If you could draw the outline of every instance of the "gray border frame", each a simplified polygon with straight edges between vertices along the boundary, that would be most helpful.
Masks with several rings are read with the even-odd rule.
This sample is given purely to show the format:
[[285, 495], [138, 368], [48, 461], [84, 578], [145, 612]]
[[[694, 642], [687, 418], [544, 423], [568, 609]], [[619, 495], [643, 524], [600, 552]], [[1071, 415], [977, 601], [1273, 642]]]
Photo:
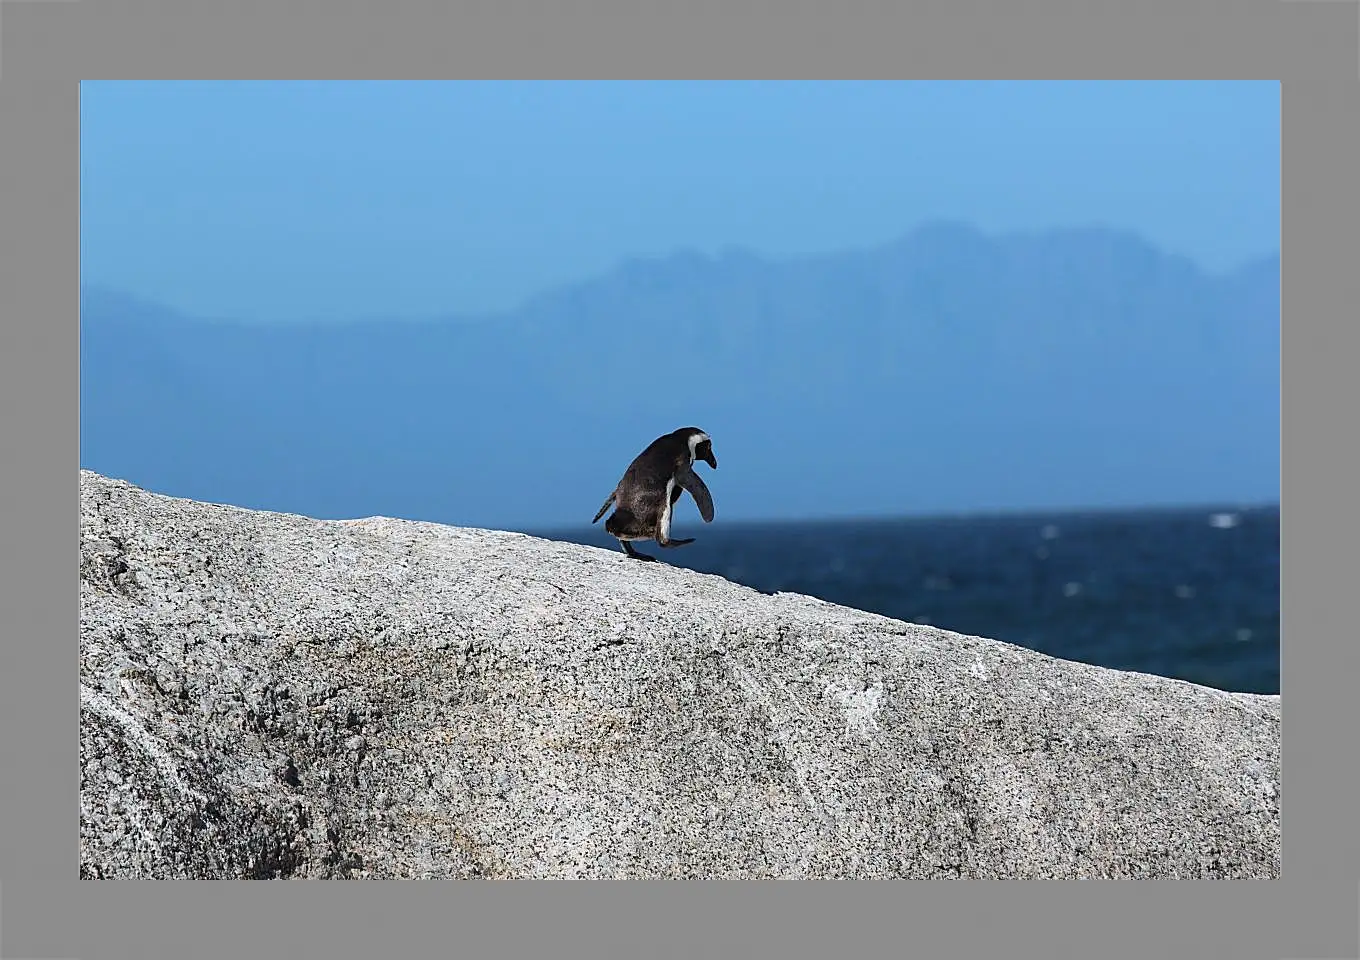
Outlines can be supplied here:
[[[214, 4], [120, 0], [9, 3], [4, 11], [0, 114], [0, 330], [0, 406], [7, 457], [2, 590], [7, 631], [0, 645], [0, 879], [3, 885], [3, 957], [375, 956], [451, 951], [479, 956], [596, 955], [852, 954], [880, 948], [910, 956], [1115, 956], [1357, 957], [1357, 848], [1353, 686], [1360, 660], [1344, 607], [1349, 451], [1345, 402], [1346, 346], [1357, 301], [1358, 100], [1356, 5], [1253, 0], [1125, 3], [1016, 0], [820, 4], [739, 0], [701, 4], [486, 0], [455, 5], [401, 0], [345, 4], [314, 0], [224, 0]], [[723, 884], [441, 884], [294, 886], [81, 884], [77, 879], [75, 624], [71, 518], [77, 487], [78, 79], [230, 77], [416, 77], [1045, 78], [1145, 77], [1282, 79], [1284, 120], [1285, 298], [1290, 318], [1283, 417], [1298, 427], [1285, 445], [1289, 523], [1282, 532], [1286, 702], [1283, 881], [1240, 888], [1076, 885], [1067, 890], [969, 890], [948, 886]]]

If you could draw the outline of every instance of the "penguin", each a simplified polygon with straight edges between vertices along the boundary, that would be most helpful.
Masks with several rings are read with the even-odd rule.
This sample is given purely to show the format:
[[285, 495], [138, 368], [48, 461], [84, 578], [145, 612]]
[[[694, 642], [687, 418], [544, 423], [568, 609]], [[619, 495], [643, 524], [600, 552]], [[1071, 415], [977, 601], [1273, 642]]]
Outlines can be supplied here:
[[694, 542], [694, 538], [670, 539], [670, 528], [673, 507], [685, 490], [691, 494], [705, 523], [712, 522], [714, 515], [713, 503], [706, 485], [692, 468], [696, 459], [705, 461], [715, 470], [717, 465], [709, 435], [698, 427], [684, 427], [655, 439], [635, 458], [591, 522], [596, 523], [613, 504], [616, 511], [605, 521], [605, 531], [620, 541], [625, 553], [632, 558], [645, 561], [655, 561], [655, 557], [636, 552], [631, 541], [653, 539], [663, 548], [679, 547]]

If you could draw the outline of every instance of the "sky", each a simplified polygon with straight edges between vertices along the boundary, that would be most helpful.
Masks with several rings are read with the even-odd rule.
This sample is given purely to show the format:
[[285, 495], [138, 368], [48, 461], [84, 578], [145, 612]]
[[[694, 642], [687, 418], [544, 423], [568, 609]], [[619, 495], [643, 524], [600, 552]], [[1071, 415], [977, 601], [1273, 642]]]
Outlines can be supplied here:
[[993, 232], [1101, 224], [1135, 230], [1160, 247], [1218, 271], [1279, 249], [1280, 97], [1278, 82], [254, 82], [101, 82], [81, 84], [81, 281], [123, 290], [192, 314], [261, 321], [307, 321], [497, 313], [540, 293], [608, 271], [627, 258], [740, 247], [774, 258], [887, 243], [924, 221], [947, 217]]

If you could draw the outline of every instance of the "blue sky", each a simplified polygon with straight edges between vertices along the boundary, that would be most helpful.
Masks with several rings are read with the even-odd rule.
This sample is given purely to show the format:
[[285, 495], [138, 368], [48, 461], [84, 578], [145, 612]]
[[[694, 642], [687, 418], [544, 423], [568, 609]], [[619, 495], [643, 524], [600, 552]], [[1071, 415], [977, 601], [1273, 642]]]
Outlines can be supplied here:
[[547, 288], [604, 272], [626, 257], [739, 246], [773, 257], [870, 245], [894, 239], [921, 221], [945, 216], [994, 231], [1103, 223], [1135, 230], [1163, 248], [1217, 270], [1278, 249], [1280, 142], [1278, 82], [768, 82], [281, 82], [84, 82], [81, 96], [82, 280], [152, 298], [191, 313], [259, 320], [295, 320], [499, 311]]

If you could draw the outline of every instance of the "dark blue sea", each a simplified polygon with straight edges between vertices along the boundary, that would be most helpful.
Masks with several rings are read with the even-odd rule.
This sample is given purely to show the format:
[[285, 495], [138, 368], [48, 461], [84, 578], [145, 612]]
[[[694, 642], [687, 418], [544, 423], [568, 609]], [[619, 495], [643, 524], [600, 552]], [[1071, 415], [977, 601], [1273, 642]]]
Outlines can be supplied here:
[[[640, 542], [638, 548], [672, 564], [712, 573], [765, 592], [791, 591], [904, 620], [1006, 641], [1067, 659], [1178, 678], [1233, 691], [1279, 694], [1279, 510], [1272, 508], [1207, 508], [875, 520], [703, 524], [688, 512], [680, 515], [673, 536], [697, 538], [694, 544], [668, 551]], [[617, 549], [619, 545], [595, 525], [539, 533], [552, 538]]]

